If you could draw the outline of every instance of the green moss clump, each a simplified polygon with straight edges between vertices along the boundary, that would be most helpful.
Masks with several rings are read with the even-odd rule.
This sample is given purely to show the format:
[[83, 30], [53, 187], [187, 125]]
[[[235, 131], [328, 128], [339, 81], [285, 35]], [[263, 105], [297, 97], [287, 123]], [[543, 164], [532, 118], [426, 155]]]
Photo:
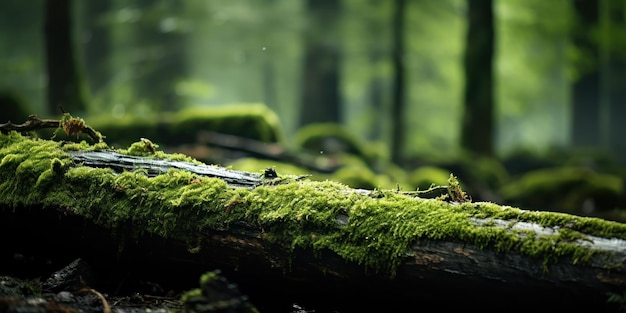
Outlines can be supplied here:
[[611, 210], [619, 200], [624, 191], [624, 185], [621, 177], [610, 174], [599, 173], [583, 167], [558, 167], [531, 171], [523, 175], [518, 179], [502, 186], [500, 192], [505, 201], [521, 206], [549, 210], [557, 210], [570, 213], [584, 214], [581, 209], [586, 199], [602, 199], [606, 202], [596, 204]]
[[[574, 264], [585, 263], [596, 251], [574, 243], [575, 239], [584, 239], [582, 233], [607, 238], [626, 239], [626, 225], [595, 218], [588, 218], [560, 213], [527, 211], [486, 202], [453, 204], [442, 201], [412, 197], [394, 190], [376, 190], [369, 194], [358, 192], [344, 184], [333, 181], [292, 181], [282, 184], [263, 184], [255, 188], [235, 188], [216, 178], [202, 177], [183, 170], [171, 170], [155, 177], [148, 177], [141, 171], [117, 173], [109, 169], [92, 168], [73, 163], [65, 147], [57, 142], [27, 138], [13, 132], [0, 135], [0, 174], [4, 178], [0, 185], [0, 207], [7, 209], [31, 206], [70, 208], [76, 213], [113, 230], [132, 225], [140, 233], [148, 233], [187, 241], [192, 247], [197, 245], [197, 234], [203, 229], [228, 230], [233, 223], [243, 222], [250, 225], [259, 225], [265, 232], [262, 239], [294, 251], [309, 249], [316, 251], [332, 251], [346, 260], [363, 265], [366, 269], [393, 274], [399, 264], [411, 257], [411, 245], [422, 239], [464, 242], [481, 247], [492, 247], [499, 251], [517, 251], [549, 262], [568, 255]], [[564, 226], [552, 235], [532, 236], [527, 232], [498, 227], [492, 222], [477, 226], [471, 218], [536, 223], [545, 227]]]
[[126, 116], [121, 118], [110, 116], [91, 116], [89, 120], [90, 126], [106, 135], [107, 141], [112, 145], [119, 147], [127, 147], [140, 138], [150, 138], [153, 142], [165, 147], [189, 143], [195, 143], [203, 132], [214, 132], [233, 135], [265, 142], [273, 143], [284, 141], [284, 135], [277, 114], [262, 103], [235, 103], [226, 105], [207, 107], [190, 107], [178, 112], [172, 112], [143, 116]]
[[348, 153], [363, 157], [367, 156], [364, 149], [358, 139], [348, 132], [342, 125], [334, 123], [318, 123], [304, 126], [297, 131], [294, 140], [295, 145], [300, 148], [316, 153], [320, 151], [324, 151], [324, 153]]

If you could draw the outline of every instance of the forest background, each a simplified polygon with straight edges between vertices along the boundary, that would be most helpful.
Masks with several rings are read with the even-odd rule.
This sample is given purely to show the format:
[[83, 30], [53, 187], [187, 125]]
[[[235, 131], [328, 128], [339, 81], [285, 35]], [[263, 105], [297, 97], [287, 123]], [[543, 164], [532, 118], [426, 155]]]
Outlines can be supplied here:
[[[163, 0], [101, 1], [43, 0], [9, 0], [0, 2], [0, 100], [4, 113], [11, 104], [19, 103], [25, 113], [60, 117], [60, 106], [72, 115], [86, 118], [105, 115], [113, 119], [176, 111], [191, 107], [221, 107], [241, 103], [263, 103], [278, 115], [287, 145], [301, 126], [321, 122], [338, 123], [359, 139], [371, 143], [406, 171], [412, 170], [412, 159], [449, 160], [476, 155], [505, 160], [521, 154], [539, 156], [559, 151], [568, 155], [593, 155], [621, 165], [626, 158], [626, 141], [622, 139], [626, 106], [626, 0], [442, 0], [438, 1], [308, 0], [189, 0], [176, 2]], [[610, 186], [617, 200], [610, 202], [611, 209], [622, 206], [624, 174], [612, 171], [619, 176]], [[26, 120], [7, 113], [6, 119]]]

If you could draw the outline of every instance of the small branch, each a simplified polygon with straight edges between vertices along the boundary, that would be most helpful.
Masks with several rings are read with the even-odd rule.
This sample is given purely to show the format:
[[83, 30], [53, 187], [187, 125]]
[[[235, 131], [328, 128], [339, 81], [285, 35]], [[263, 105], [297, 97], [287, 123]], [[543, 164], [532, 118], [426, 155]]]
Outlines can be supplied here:
[[447, 194], [448, 190], [448, 186], [433, 186], [426, 190], [406, 191], [399, 191], [400, 194], [415, 196], [422, 198], [437, 198], [442, 196], [443, 193], [443, 195]]
[[111, 308], [106, 299], [101, 293], [94, 289], [90, 288], [84, 288], [77, 291], [80, 293], [92, 293], [96, 295], [100, 300], [102, 303], [103, 309], [103, 313], [110, 313], [112, 312]]
[[30, 115], [28, 120], [22, 124], [15, 124], [10, 121], [6, 123], [0, 125], [0, 131], [6, 132], [14, 130], [20, 132], [26, 132], [46, 128], [56, 128], [60, 126], [60, 121], [51, 119], [42, 119], [35, 115]]
[[82, 132], [90, 136], [95, 142], [103, 142], [102, 135], [86, 124], [80, 118], [69, 118], [61, 120], [49, 119], [42, 119], [35, 115], [30, 115], [28, 120], [22, 124], [15, 124], [10, 121], [0, 125], [0, 132], [7, 132], [12, 131], [25, 132], [34, 131], [39, 129], [54, 128], [63, 128], [67, 135], [70, 136], [77, 135]]

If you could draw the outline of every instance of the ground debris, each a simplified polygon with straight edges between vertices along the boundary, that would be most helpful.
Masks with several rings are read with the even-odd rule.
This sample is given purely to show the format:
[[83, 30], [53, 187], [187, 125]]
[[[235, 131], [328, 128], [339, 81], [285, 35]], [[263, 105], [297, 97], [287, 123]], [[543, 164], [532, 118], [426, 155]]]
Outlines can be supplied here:
[[0, 276], [0, 312], [33, 313], [53, 312], [58, 313], [114, 313], [152, 313], [183, 312], [183, 306], [179, 297], [168, 297], [144, 295], [120, 296], [113, 297], [88, 287], [87, 283], [93, 276], [89, 265], [81, 259], [77, 259], [62, 269], [54, 273], [43, 281], [37, 280], [26, 280], [9, 276]]

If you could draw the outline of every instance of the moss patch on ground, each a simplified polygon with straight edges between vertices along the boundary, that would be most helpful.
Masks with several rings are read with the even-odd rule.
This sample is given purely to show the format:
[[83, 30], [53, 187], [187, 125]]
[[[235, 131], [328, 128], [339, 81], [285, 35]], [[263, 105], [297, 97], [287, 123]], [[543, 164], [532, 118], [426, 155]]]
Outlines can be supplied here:
[[[389, 190], [375, 190], [369, 194], [356, 192], [344, 184], [332, 181], [290, 180], [283, 175], [280, 184], [267, 183], [254, 188], [235, 188], [217, 178], [204, 177], [181, 170], [171, 170], [155, 177], [149, 177], [141, 170], [116, 173], [111, 169], [92, 168], [73, 163], [68, 151], [109, 149], [105, 143], [92, 145], [85, 142], [65, 144], [61, 142], [29, 138], [13, 132], [0, 135], [0, 207], [4, 210], [32, 206], [69, 210], [113, 230], [131, 225], [139, 232], [184, 240], [194, 245], [199, 229], [227, 230], [235, 222], [243, 221], [251, 225], [259, 225], [266, 232], [262, 239], [295, 251], [299, 249], [330, 250], [347, 260], [362, 264], [368, 269], [393, 274], [398, 265], [407, 257], [413, 243], [421, 239], [461, 241], [477, 245], [482, 248], [490, 247], [503, 252], [512, 250], [548, 260], [570, 255], [573, 263], [581, 263], [597, 251], [574, 244], [571, 239], [582, 233], [601, 237], [626, 239], [626, 224], [559, 213], [527, 211], [491, 203], [469, 203], [457, 204], [431, 199], [423, 199]], [[548, 227], [561, 226], [561, 230], [554, 235], [538, 236], [521, 236], [516, 232], [486, 224], [478, 226], [471, 222], [471, 217], [531, 222]], [[167, 154], [152, 153], [147, 157], [167, 157]]]
[[141, 137], [150, 139], [162, 145], [173, 146], [185, 143], [195, 143], [199, 132], [215, 132], [233, 135], [269, 143], [285, 141], [283, 131], [276, 113], [261, 103], [235, 103], [229, 105], [209, 108], [201, 107], [191, 107], [180, 111], [140, 116], [133, 116], [129, 115], [121, 118], [106, 115], [89, 117], [89, 125], [105, 134], [107, 142], [120, 147], [128, 146]]

